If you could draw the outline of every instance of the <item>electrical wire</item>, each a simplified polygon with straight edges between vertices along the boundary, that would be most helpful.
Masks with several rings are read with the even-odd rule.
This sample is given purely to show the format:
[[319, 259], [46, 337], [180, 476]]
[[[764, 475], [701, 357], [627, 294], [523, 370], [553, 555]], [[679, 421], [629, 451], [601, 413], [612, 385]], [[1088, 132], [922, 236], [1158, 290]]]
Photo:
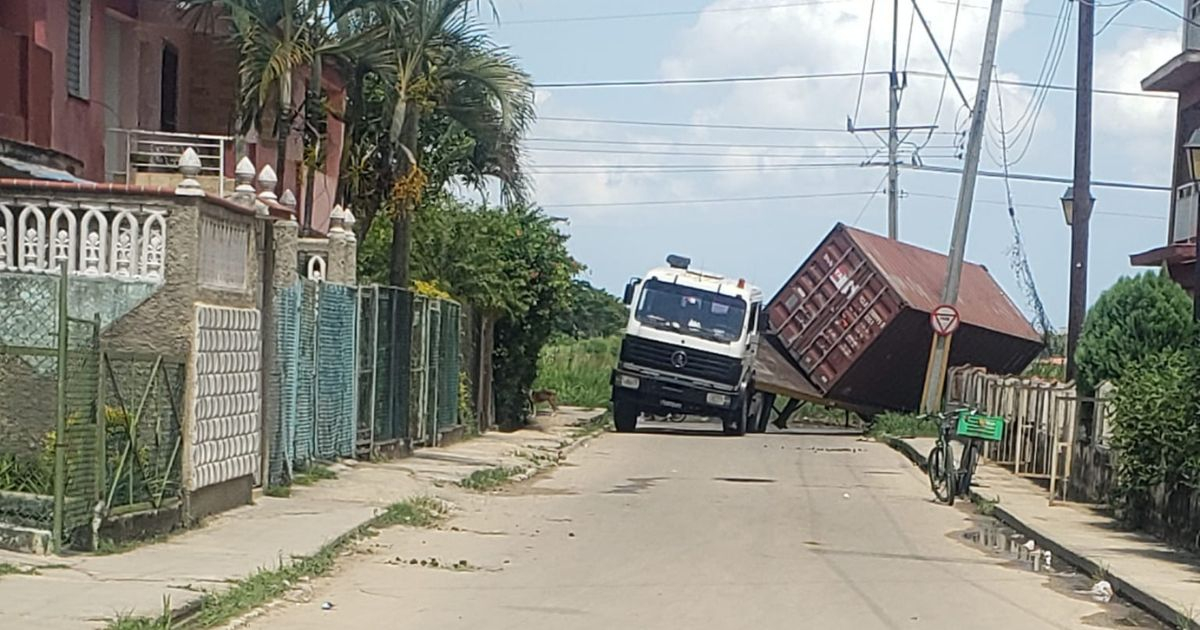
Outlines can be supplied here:
[[685, 10], [639, 13], [534, 19], [503, 21], [500, 26], [515, 25], [601, 21], [653, 18], [698, 15], [709, 13], [741, 12], [767, 10], [849, 2], [850, 0], [810, 0], [802, 2], [795, 2], [764, 5], [707, 8], [696, 10]]
[[[534, 87], [540, 89], [561, 89], [678, 86], [748, 83], [783, 81], [859, 78], [863, 73], [858, 71], [848, 72], [842, 72], [741, 76], [671, 79], [617, 80], [604, 81], [560, 82], [534, 83]], [[864, 74], [871, 76], [887, 75], [888, 71], [871, 71]]]
[[[947, 57], [947, 65], [949, 65], [953, 58], [960, 12], [962, 5], [962, 0], [955, 0], [955, 8]], [[950, 75], [948, 70], [945, 76], [944, 75], [932, 125], [937, 127], [943, 107], [946, 89], [947, 88]], [[921, 148], [928, 144], [933, 135], [931, 130]]]
[[857, 123], [866, 76], [866, 68], [869, 55], [873, 25], [873, 21], [876, 4], [876, 0], [871, 0], [868, 18], [867, 30], [859, 82], [853, 119], [854, 122]]
[[[742, 148], [782, 149], [856, 149], [861, 147], [857, 144], [786, 144], [707, 142], [641, 140], [608, 140], [573, 138], [537, 137], [528, 137], [524, 139], [529, 142], [580, 144], [622, 145], [637, 146], [662, 146]], [[934, 148], [955, 148], [949, 145], [940, 145]]]
[[631, 155], [676, 156], [733, 158], [772, 159], [835, 158], [839, 157], [848, 158], [862, 157], [860, 153], [856, 152], [850, 155], [842, 154], [819, 153], [811, 154], [777, 154], [688, 151], [637, 150], [627, 149], [593, 149], [562, 147], [529, 147], [527, 150], [541, 152], [594, 154]]
[[811, 193], [788, 195], [779, 195], [748, 197], [736, 197], [672, 200], [648, 200], [609, 202], [550, 203], [541, 205], [545, 208], [576, 208], [681, 205], [716, 204], [807, 199], [820, 198], [832, 198], [871, 195], [872, 191], [849, 191], [845, 192]]
[[[689, 123], [662, 121], [630, 120], [568, 117], [541, 116], [537, 120], [544, 121], [631, 126], [642, 126], [699, 129], [713, 129], [751, 131], [835, 133], [841, 134], [848, 130], [844, 127], [806, 127], [741, 124]], [[944, 135], [956, 135], [952, 132], [934, 132]]]
[[[1096, 94], [1137, 98], [1162, 99], [1177, 99], [1176, 95], [1137, 92], [1122, 90], [1097, 88], [1092, 91]], [[1000, 80], [999, 84], [1033, 88], [1040, 87], [1054, 91], [1075, 92], [1075, 86], [1052, 84], [1040, 85], [1034, 82], [1013, 80]], [[910, 70], [908, 74], [925, 78], [942, 78], [944, 73], [930, 71]], [[978, 81], [977, 77], [963, 77], [958, 78], [965, 81]], [[880, 72], [881, 75], [887, 72]]]
[[877, 197], [882, 190], [887, 180], [887, 173], [880, 180], [871, 195], [864, 204], [855, 218], [851, 224], [857, 227], [869, 206]]

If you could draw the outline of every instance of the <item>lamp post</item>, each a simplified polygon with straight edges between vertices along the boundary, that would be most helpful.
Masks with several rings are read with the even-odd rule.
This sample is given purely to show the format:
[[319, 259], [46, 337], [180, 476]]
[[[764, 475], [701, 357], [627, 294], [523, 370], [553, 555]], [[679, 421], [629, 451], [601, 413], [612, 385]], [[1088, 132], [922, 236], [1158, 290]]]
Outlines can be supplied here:
[[[1200, 184], [1200, 128], [1191, 134], [1189, 139], [1183, 146], [1187, 160], [1187, 169], [1189, 178], [1193, 184]], [[1200, 256], [1195, 256], [1193, 263], [1193, 280], [1192, 284], [1194, 319], [1200, 322]], [[1194, 222], [1196, 231], [1193, 235], [1197, 253], [1200, 254], [1200, 204], [1197, 204], [1197, 215]], [[1174, 240], [1181, 240], [1181, 235], [1174, 235]], [[1179, 212], [1179, 208], [1177, 203], [1175, 212]]]

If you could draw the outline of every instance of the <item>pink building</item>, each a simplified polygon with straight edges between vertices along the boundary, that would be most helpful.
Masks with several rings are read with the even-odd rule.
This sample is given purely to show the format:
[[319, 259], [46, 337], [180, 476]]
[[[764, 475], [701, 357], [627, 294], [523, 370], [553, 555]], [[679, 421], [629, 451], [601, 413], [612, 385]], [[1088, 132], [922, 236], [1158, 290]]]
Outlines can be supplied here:
[[[174, 160], [186, 145], [201, 153], [205, 187], [216, 193], [225, 192], [237, 154], [247, 154], [256, 164], [275, 163], [274, 138], [236, 138], [237, 50], [219, 36], [194, 30], [178, 14], [174, 0], [1, 0], [0, 9], [0, 105], [0, 176], [64, 177], [38, 167], [59, 169], [86, 180], [154, 184], [174, 178]], [[326, 229], [336, 185], [343, 125], [332, 116], [328, 120], [329, 143], [325, 170], [314, 177], [314, 229]], [[289, 164], [281, 178], [305, 207], [298, 164], [302, 142], [296, 133], [288, 144]], [[345, 96], [339, 76], [327, 72], [324, 83], [332, 109], [341, 107]], [[302, 102], [305, 75], [296, 77], [297, 103]]]

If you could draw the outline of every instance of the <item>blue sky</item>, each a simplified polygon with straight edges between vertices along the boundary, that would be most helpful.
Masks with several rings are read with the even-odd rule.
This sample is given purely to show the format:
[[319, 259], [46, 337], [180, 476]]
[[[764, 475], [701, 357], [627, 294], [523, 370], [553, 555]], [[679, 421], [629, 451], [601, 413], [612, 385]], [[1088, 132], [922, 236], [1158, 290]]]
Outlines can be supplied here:
[[[683, 253], [710, 270], [747, 277], [770, 293], [777, 289], [835, 223], [840, 221], [878, 232], [885, 231], [886, 195], [876, 194], [886, 170], [855, 165], [883, 145], [876, 137], [843, 131], [857, 104], [859, 126], [887, 124], [887, 76], [867, 76], [859, 99], [859, 78], [684, 86], [600, 88], [538, 88], [539, 120], [526, 150], [539, 201], [552, 215], [568, 217], [572, 253], [589, 267], [588, 279], [614, 292], [669, 253]], [[493, 28], [496, 39], [519, 56], [537, 83], [856, 72], [861, 69], [873, 0], [664, 0], [655, 4], [622, 0], [496, 0], [502, 22]], [[1098, 180], [1169, 184], [1174, 100], [1096, 95], [1093, 175]], [[991, 102], [985, 169], [999, 170], [1003, 144], [1009, 146], [1012, 172], [1070, 177], [1072, 170], [1073, 93], [1050, 90], [1039, 109], [1032, 88], [1003, 85], [999, 91], [1006, 117], [1001, 125], [997, 98]], [[1131, 269], [1128, 254], [1160, 245], [1166, 240], [1169, 193], [1097, 188], [1092, 229], [1090, 299]], [[1180, 50], [1179, 19], [1147, 3], [1129, 5], [1096, 39], [1096, 87], [1139, 92], [1139, 80]], [[901, 125], [931, 124], [936, 118], [940, 130], [918, 154], [926, 164], [960, 167], [955, 132], [967, 128], [961, 99], [939, 79], [911, 73], [941, 71], [933, 49], [917, 21], [909, 44], [910, 2], [900, 2], [900, 55], [911, 71], [901, 110]], [[1057, 201], [1066, 185], [1012, 181], [1012, 193], [1038, 289], [1055, 326], [1065, 326], [1070, 235]], [[1003, 80], [1036, 82], [1047, 55], [1063, 0], [1007, 0], [996, 69]], [[901, 240], [942, 251], [948, 248], [958, 176], [906, 170], [901, 173]], [[1009, 261], [1013, 238], [1002, 179], [980, 179], [966, 257], [987, 266], [1018, 304], [1026, 306]], [[951, 65], [962, 78], [978, 75], [986, 0], [962, 0]], [[867, 72], [887, 70], [890, 58], [892, 2], [875, 0]], [[828, 129], [803, 132], [611, 125], [552, 118], [628, 120]], [[955, 0], [921, 0], [920, 4], [944, 52], [950, 48]], [[1074, 3], [1055, 84], [1073, 84], [1076, 29]], [[837, 195], [719, 203], [673, 203], [677, 201]], [[1103, 24], [1120, 6], [1098, 8], [1097, 24]], [[647, 13], [675, 14], [615, 19], [577, 19]], [[973, 101], [975, 84], [967, 80], [962, 86]]]

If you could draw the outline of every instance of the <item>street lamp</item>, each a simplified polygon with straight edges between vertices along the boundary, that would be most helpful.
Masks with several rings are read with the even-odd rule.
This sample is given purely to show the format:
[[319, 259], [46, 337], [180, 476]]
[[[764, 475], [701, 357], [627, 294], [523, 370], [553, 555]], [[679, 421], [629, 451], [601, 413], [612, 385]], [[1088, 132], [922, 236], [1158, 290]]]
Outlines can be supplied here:
[[[1061, 202], [1065, 219], [1068, 226], [1073, 225], [1074, 203], [1074, 190], [1073, 186], [1068, 186], [1060, 200]], [[1095, 204], [1095, 197], [1090, 197], [1091, 205]], [[1200, 145], [1198, 145], [1197, 149], [1200, 149]]]
[[1189, 177], [1192, 182], [1200, 182], [1200, 129], [1197, 129], [1183, 146], [1186, 153]]

